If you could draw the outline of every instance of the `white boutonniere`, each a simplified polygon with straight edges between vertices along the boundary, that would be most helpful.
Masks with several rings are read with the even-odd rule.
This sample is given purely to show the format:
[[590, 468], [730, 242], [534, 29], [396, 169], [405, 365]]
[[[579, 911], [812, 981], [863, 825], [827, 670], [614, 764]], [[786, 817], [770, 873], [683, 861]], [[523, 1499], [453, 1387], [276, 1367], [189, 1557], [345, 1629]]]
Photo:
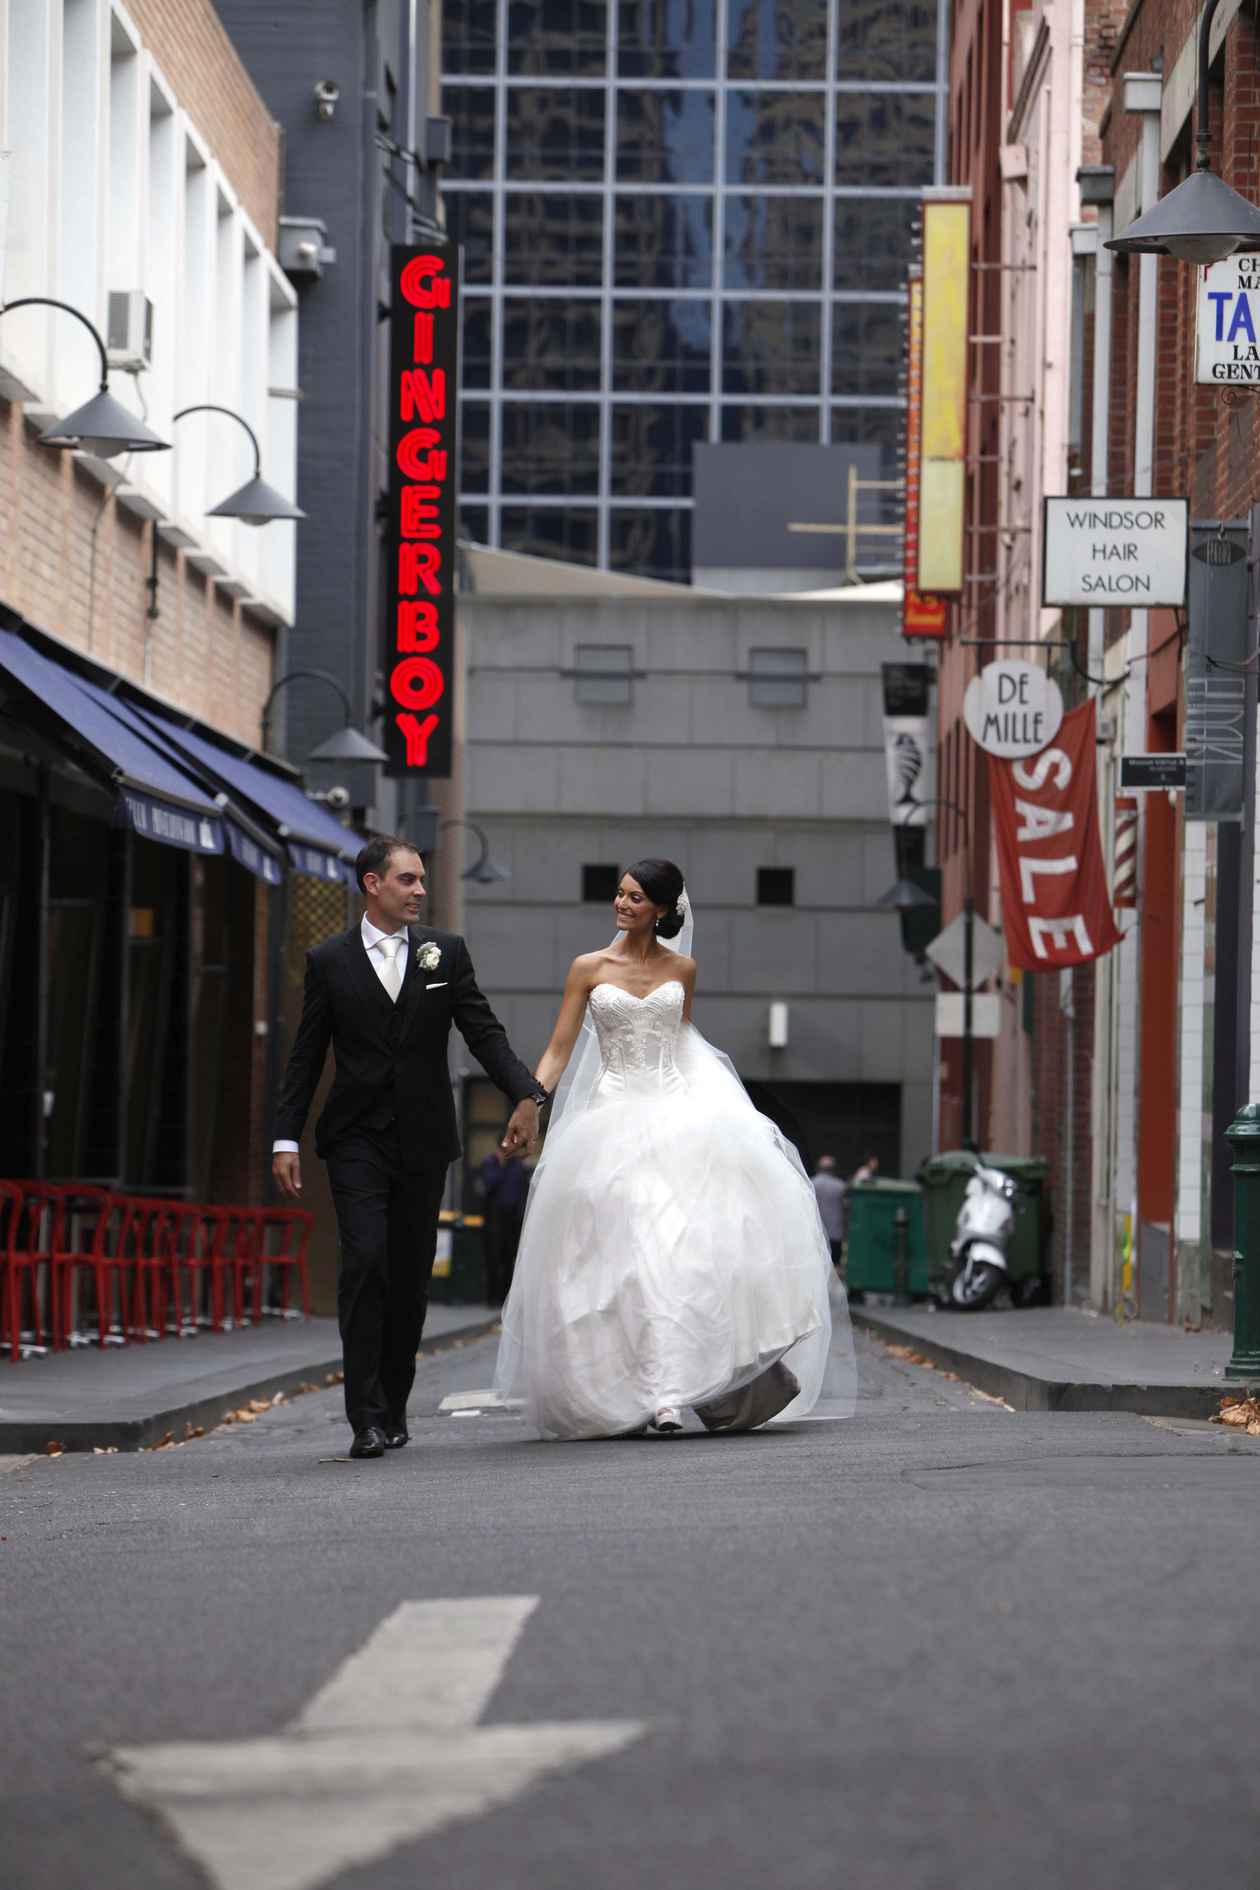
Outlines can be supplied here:
[[424, 971], [431, 971], [437, 969], [441, 961], [441, 950], [431, 942], [417, 948], [415, 956], [417, 965]]

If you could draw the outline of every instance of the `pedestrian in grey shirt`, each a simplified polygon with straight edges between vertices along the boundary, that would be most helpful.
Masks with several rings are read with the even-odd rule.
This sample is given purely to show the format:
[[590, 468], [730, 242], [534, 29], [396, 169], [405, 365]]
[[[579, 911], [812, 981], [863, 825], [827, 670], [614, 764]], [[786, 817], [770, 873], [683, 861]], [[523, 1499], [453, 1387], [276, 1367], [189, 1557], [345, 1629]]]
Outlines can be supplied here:
[[841, 1267], [844, 1233], [844, 1205], [848, 1185], [838, 1177], [834, 1155], [823, 1154], [819, 1158], [812, 1182], [823, 1226], [829, 1242], [833, 1263], [837, 1268]]

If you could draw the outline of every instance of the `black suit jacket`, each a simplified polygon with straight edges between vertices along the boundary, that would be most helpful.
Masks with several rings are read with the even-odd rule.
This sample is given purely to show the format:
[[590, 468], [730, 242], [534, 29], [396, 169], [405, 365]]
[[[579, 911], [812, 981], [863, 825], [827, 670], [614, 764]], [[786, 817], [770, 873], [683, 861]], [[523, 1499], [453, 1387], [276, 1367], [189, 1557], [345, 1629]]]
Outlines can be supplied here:
[[[396, 1003], [385, 991], [365, 951], [358, 922], [350, 929], [307, 953], [303, 1011], [281, 1086], [275, 1124], [275, 1138], [299, 1141], [330, 1043], [337, 1063], [333, 1086], [316, 1126], [315, 1150], [322, 1159], [355, 1124], [392, 1114], [398, 1123], [404, 1160], [408, 1168], [454, 1160], [461, 1151], [446, 1054], [451, 1024], [455, 1025], [486, 1072], [515, 1103], [536, 1090], [535, 1078], [511, 1050], [504, 1030], [478, 986], [466, 942], [457, 934], [411, 926], [402, 989]], [[426, 971], [417, 962], [417, 950], [430, 943], [441, 953], [439, 965]]]

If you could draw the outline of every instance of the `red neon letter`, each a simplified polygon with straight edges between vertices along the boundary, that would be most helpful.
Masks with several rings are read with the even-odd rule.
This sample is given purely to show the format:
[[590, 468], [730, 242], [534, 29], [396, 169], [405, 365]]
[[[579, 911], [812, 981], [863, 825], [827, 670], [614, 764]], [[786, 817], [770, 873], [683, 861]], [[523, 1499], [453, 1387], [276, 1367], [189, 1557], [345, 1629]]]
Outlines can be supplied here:
[[413, 420], [417, 412], [423, 421], [443, 420], [446, 415], [446, 375], [444, 370], [411, 369], [403, 371], [400, 377], [400, 417], [407, 422]]
[[423, 711], [432, 708], [441, 698], [445, 690], [445, 678], [438, 664], [425, 655], [407, 658], [395, 666], [390, 676], [390, 688], [395, 700], [404, 708]]
[[395, 716], [395, 723], [403, 734], [406, 746], [406, 766], [411, 767], [424, 767], [427, 763], [428, 742], [440, 723], [437, 714], [428, 714], [422, 723], [413, 714], [403, 713]]
[[440, 595], [441, 552], [437, 546], [404, 543], [399, 546], [398, 589], [402, 595], [414, 595], [422, 588], [432, 596]]
[[424, 653], [436, 648], [440, 640], [437, 607], [429, 602], [400, 603], [397, 611], [396, 644], [398, 650], [410, 653]]
[[401, 294], [413, 307], [428, 310], [436, 307], [449, 308], [451, 304], [451, 281], [444, 276], [445, 262], [442, 257], [434, 255], [420, 255], [411, 259], [403, 269], [399, 282]]
[[440, 537], [440, 529], [437, 523], [438, 507], [433, 501], [437, 495], [436, 488], [418, 486], [403, 487], [400, 506], [400, 532], [407, 539], [436, 539]]
[[433, 361], [435, 324], [432, 314], [416, 313], [413, 325], [413, 360], [420, 365], [428, 365]]

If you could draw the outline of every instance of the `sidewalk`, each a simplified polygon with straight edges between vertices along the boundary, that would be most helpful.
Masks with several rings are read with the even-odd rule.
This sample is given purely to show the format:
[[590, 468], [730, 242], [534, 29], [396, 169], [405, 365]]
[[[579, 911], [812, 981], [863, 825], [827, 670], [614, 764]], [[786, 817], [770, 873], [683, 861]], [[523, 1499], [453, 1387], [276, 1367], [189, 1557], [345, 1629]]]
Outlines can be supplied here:
[[[0, 1454], [39, 1453], [54, 1441], [70, 1452], [108, 1446], [132, 1451], [161, 1440], [169, 1431], [180, 1437], [187, 1423], [209, 1427], [252, 1398], [266, 1398], [313, 1382], [322, 1386], [327, 1374], [341, 1370], [341, 1352], [336, 1321], [318, 1318], [307, 1320], [267, 1320], [259, 1327], [224, 1333], [202, 1332], [196, 1338], [58, 1353], [16, 1364], [0, 1359]], [[456, 1338], [480, 1336], [494, 1328], [498, 1315], [486, 1307], [437, 1304], [429, 1308], [422, 1354]]]
[[904, 1345], [1020, 1411], [1121, 1411], [1160, 1416], [1206, 1418], [1216, 1414], [1222, 1394], [1234, 1388], [1223, 1377], [1233, 1344], [1228, 1333], [1190, 1332], [1160, 1324], [1118, 1324], [1109, 1317], [1061, 1307], [966, 1314], [860, 1306], [852, 1309], [853, 1322], [890, 1343]]

